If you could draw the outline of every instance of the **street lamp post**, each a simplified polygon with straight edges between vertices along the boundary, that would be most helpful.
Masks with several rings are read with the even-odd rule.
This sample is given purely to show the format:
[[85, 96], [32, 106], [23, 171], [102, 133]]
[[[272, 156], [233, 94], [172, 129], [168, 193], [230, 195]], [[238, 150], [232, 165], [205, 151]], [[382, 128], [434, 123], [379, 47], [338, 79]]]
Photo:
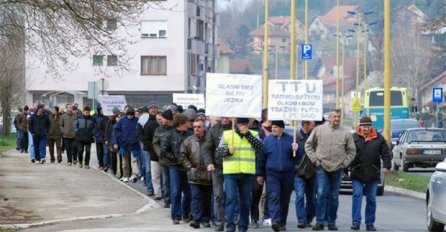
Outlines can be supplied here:
[[268, 32], [269, 4], [269, 0], [265, 0], [265, 13], [264, 34], [264, 44], [263, 65], [263, 108], [267, 108], [268, 100], [268, 61], [269, 45], [268, 41], [269, 37]]

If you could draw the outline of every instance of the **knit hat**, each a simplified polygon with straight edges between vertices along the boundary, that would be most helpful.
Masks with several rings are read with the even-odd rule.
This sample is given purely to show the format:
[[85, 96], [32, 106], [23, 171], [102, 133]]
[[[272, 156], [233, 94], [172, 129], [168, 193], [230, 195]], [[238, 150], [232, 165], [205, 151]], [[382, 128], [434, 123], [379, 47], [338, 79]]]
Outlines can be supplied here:
[[147, 105], [147, 109], [149, 109], [153, 107], [155, 108], [159, 108], [156, 102], [157, 101], [150, 101]]
[[36, 111], [38, 111], [40, 109], [44, 109], [44, 105], [42, 104], [38, 104], [37, 107]]
[[129, 106], [128, 111], [127, 109], [126, 115], [135, 115], [135, 109], [133, 107]]
[[248, 124], [249, 122], [249, 118], [237, 118], [237, 124]]
[[184, 111], [184, 110], [182, 106], [183, 105], [178, 105], [177, 108], [178, 113], [183, 113]]
[[197, 107], [194, 105], [190, 105], [189, 104], [188, 109], [191, 109], [195, 111], [196, 113], [197, 111]]
[[197, 114], [200, 115], [205, 115], [205, 109], [201, 108], [199, 110], [198, 108]]
[[161, 115], [164, 119], [169, 120], [173, 120], [173, 114], [171, 110], [168, 109], [164, 111]]
[[370, 117], [366, 116], [365, 116], [361, 118], [360, 121], [359, 125], [361, 126], [368, 125], [372, 125], [372, 121]]
[[188, 120], [191, 121], [195, 120], [197, 117], [197, 113], [192, 109], [190, 108], [186, 110], [181, 114], [185, 114], [183, 115], [187, 116]]
[[283, 120], [274, 120], [276, 121], [273, 121], [272, 120], [271, 125], [279, 126], [277, 127], [285, 128], [285, 124]]

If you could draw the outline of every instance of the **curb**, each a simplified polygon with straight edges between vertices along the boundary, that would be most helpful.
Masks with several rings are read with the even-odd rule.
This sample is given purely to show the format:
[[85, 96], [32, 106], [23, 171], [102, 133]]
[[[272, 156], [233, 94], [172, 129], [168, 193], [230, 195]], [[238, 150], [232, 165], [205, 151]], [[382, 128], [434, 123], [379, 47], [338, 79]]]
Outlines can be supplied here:
[[41, 226], [59, 223], [66, 222], [81, 220], [95, 220], [102, 219], [115, 218], [129, 216], [134, 216], [139, 215], [151, 209], [160, 208], [159, 204], [155, 201], [147, 196], [110, 175], [96, 168], [91, 167], [102, 174], [107, 176], [116, 182], [123, 186], [145, 199], [148, 203], [143, 206], [134, 212], [125, 214], [110, 214], [91, 216], [87, 216], [70, 218], [64, 219], [45, 221], [36, 223], [24, 224], [0, 224], [0, 228], [15, 229], [24, 229], [32, 227]]
[[387, 191], [403, 195], [410, 197], [416, 198], [417, 199], [424, 200], [426, 199], [426, 195], [425, 193], [415, 192], [417, 191], [408, 190], [392, 186], [385, 186], [385, 191]]

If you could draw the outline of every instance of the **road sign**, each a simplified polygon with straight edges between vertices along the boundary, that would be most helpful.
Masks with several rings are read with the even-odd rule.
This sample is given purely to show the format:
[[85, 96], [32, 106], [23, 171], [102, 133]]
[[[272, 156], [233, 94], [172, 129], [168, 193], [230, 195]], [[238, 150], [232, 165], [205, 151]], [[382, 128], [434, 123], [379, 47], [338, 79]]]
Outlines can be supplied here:
[[353, 98], [352, 101], [352, 111], [355, 112], [359, 112], [361, 109], [361, 99], [359, 98]]
[[106, 79], [102, 78], [97, 81], [96, 82], [96, 87], [99, 93], [100, 92], [103, 96], [104, 94], [104, 93], [109, 87], [109, 83]]
[[433, 88], [432, 97], [432, 102], [437, 103], [442, 103], [443, 101], [444, 96], [443, 89], [442, 87], [437, 87], [439, 88]]
[[301, 59], [304, 60], [311, 60], [312, 58], [312, 44], [302, 44], [301, 47]]

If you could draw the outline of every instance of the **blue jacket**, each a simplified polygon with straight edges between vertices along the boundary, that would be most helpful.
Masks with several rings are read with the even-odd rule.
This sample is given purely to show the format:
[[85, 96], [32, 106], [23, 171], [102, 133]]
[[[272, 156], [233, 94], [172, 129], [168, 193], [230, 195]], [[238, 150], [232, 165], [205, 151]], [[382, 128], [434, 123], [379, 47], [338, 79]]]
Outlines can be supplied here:
[[271, 135], [265, 137], [264, 142], [263, 152], [259, 153], [257, 161], [257, 169], [256, 174], [259, 176], [265, 176], [266, 171], [281, 172], [287, 172], [294, 171], [295, 166], [295, 162], [296, 157], [293, 157], [292, 145], [293, 141], [293, 137], [285, 133], [283, 133], [282, 137], [278, 138], [277, 136]]
[[117, 143], [120, 148], [124, 148], [139, 149], [139, 143], [137, 139], [136, 126], [137, 128], [138, 118], [135, 117], [130, 120], [125, 116], [123, 116], [115, 126], [114, 135]]

